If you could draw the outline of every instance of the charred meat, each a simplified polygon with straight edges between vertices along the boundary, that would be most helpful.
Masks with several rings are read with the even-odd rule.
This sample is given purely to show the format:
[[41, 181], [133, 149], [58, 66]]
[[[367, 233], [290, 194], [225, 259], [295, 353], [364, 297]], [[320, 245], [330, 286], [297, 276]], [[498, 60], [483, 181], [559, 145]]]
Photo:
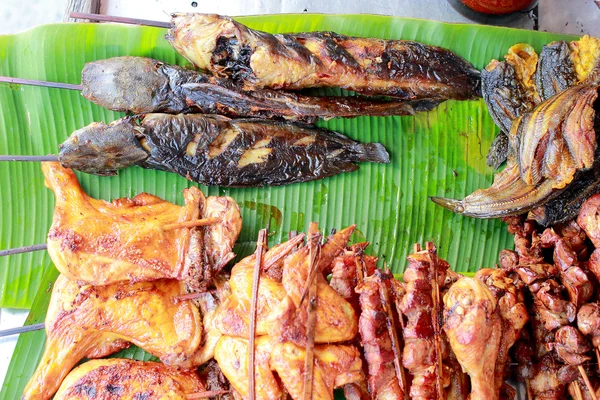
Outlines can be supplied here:
[[[212, 186], [244, 187], [253, 186], [273, 186], [314, 180], [359, 169], [355, 163], [364, 161], [389, 163], [389, 155], [381, 144], [356, 142], [336, 132], [283, 122], [263, 120], [232, 120], [225, 117], [190, 114], [171, 115], [167, 114], [148, 114], [141, 121], [131, 118], [125, 118], [108, 125], [95, 123], [75, 132], [60, 147], [59, 161], [65, 166], [86, 172], [101, 175], [115, 174], [117, 169], [136, 164], [143, 167], [174, 172], [196, 182]], [[127, 143], [127, 147], [122, 147], [120, 143]]]
[[471, 99], [479, 96], [480, 74], [468, 62], [447, 50], [415, 42], [349, 37], [330, 32], [321, 32], [275, 35], [250, 29], [228, 17], [211, 14], [173, 14], [172, 26], [167, 37], [173, 47], [187, 59], [200, 68], [209, 71], [215, 76], [228, 78], [250, 90], [265, 88], [282, 89], [300, 89], [314, 87], [339, 87], [366, 94], [393, 96], [408, 100], [419, 99], [443, 100], [448, 99]]
[[355, 96], [347, 97], [314, 97], [295, 93], [265, 89], [243, 91], [230, 80], [206, 75], [202, 73], [148, 58], [136, 57], [116, 57], [87, 63], [82, 72], [82, 96], [95, 103], [110, 110], [130, 112], [134, 114], [155, 113], [167, 113], [171, 114], [188, 113], [219, 114], [234, 117], [283, 118], [309, 122], [319, 118], [401, 115], [411, 115], [418, 111], [431, 109], [438, 104], [434, 101], [409, 102], [400, 100], [388, 100], [368, 99]]

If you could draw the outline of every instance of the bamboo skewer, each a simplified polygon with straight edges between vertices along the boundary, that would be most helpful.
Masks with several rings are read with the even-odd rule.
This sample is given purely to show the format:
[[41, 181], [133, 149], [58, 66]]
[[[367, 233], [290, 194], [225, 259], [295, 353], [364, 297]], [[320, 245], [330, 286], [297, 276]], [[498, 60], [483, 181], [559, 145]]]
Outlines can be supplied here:
[[250, 400], [256, 400], [255, 389], [255, 347], [256, 325], [257, 303], [260, 275], [263, 257], [264, 253], [267, 248], [267, 229], [260, 229], [258, 237], [256, 251], [256, 262], [253, 274], [252, 296], [251, 301], [249, 335], [248, 359], [249, 397]]
[[34, 324], [22, 326], [21, 327], [11, 328], [3, 330], [0, 330], [0, 337], [3, 337], [15, 335], [22, 333], [44, 329], [44, 323], [37, 323], [39, 324]]
[[59, 161], [59, 157], [56, 155], [37, 156], [27, 155], [0, 155], [0, 161], [8, 161], [31, 162], [38, 162], [55, 161]]
[[163, 28], [171, 28], [171, 22], [165, 22], [142, 19], [131, 18], [90, 13], [72, 12], [69, 14], [70, 18], [79, 19], [87, 19], [91, 21], [102, 22], [108, 22], [148, 26]]
[[32, 86], [44, 87], [55, 88], [80, 91], [84, 89], [81, 84], [73, 84], [47, 81], [18, 78], [4, 76], [0, 76], [0, 82], [23, 85]]
[[36, 244], [28, 246], [27, 246], [9, 249], [4, 250], [0, 250], [0, 257], [30, 252], [38, 251], [47, 249], [47, 244]]
[[439, 308], [439, 304], [441, 301], [438, 280], [438, 265], [437, 250], [432, 242], [427, 242], [426, 245], [430, 266], [430, 271], [433, 266], [432, 292], [433, 306], [432, 312], [433, 318], [433, 323], [435, 339], [436, 362], [437, 366], [436, 386], [438, 399], [442, 397], [443, 389], [441, 382], [441, 378], [443, 373], [442, 358], [442, 352], [440, 340], [441, 334], [441, 328], [439, 324], [440, 319], [439, 318], [441, 310]]
[[210, 391], [193, 393], [186, 395], [186, 399], [190, 400], [195, 399], [201, 399], [213, 397], [223, 395], [228, 393], [231, 391], [225, 390], [220, 390], [218, 391]]
[[597, 400], [593, 386], [592, 386], [588, 376], [584, 369], [582, 365], [578, 365], [578, 369], [584, 381], [592, 399], [593, 400]]

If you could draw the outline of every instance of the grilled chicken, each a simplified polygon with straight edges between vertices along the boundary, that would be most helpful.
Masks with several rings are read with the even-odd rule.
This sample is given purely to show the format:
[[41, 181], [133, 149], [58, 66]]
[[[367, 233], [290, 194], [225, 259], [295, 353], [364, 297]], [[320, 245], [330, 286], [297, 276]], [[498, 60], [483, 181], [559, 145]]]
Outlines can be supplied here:
[[387, 95], [408, 99], [469, 99], [479, 96], [479, 72], [463, 59], [447, 50], [415, 42], [349, 37], [330, 32], [321, 32], [275, 35], [250, 29], [228, 17], [211, 14], [174, 14], [167, 38], [175, 49], [186, 58], [201, 69], [209, 71], [215, 76], [229, 78], [250, 90], [258, 88], [291, 89], [300, 89], [312, 87], [340, 87], [367, 94]]
[[253, 119], [245, 120], [232, 120], [225, 117], [193, 114], [148, 114], [140, 121], [130, 118], [118, 120], [109, 125], [94, 123], [73, 133], [60, 147], [59, 160], [65, 166], [89, 173], [101, 175], [114, 175], [118, 170], [128, 166], [137, 165], [147, 168], [170, 171], [202, 184], [235, 187], [278, 185], [315, 180], [358, 169], [357, 162], [389, 163], [389, 154], [380, 143], [360, 143], [335, 132], [286, 122]]
[[206, 391], [202, 382], [196, 373], [183, 371], [155, 362], [144, 362], [125, 359], [104, 359], [102, 360], [93, 360], [82, 364], [69, 373], [63, 382], [54, 398], [56, 400], [99, 399], [122, 400], [129, 399], [158, 399], [187, 400], [189, 395], [202, 393]]
[[195, 71], [164, 63], [160, 61], [141, 57], [115, 57], [87, 63], [82, 72], [82, 95], [89, 100], [108, 109], [136, 114], [153, 113], [188, 113], [217, 114], [235, 117], [283, 118], [310, 122], [319, 118], [401, 115], [411, 115], [418, 111], [429, 110], [438, 104], [434, 101], [411, 102], [399, 100], [386, 101], [356, 97], [336, 97], [308, 96], [296, 93], [264, 89], [249, 91], [242, 90], [230, 80], [214, 77]]
[[499, 398], [499, 394], [495, 390], [495, 368], [502, 339], [502, 322], [496, 299], [492, 293], [483, 282], [473, 278], [462, 278], [452, 285], [444, 297], [445, 308], [444, 327], [450, 345], [464, 371], [468, 373], [471, 379], [472, 391], [469, 400], [493, 400]]
[[[230, 197], [206, 198], [198, 188], [192, 187], [184, 191], [185, 206], [178, 206], [144, 192], [131, 199], [120, 199], [110, 202], [90, 198], [80, 186], [73, 171], [61, 167], [59, 163], [42, 163], [47, 186], [57, 195], [52, 225], [48, 235], [48, 251], [57, 269], [70, 279], [97, 285], [104, 285], [127, 281], [136, 282], [167, 278], [182, 280], [192, 289], [212, 284], [212, 277], [224, 266], [222, 260], [232, 259], [232, 249], [241, 229], [241, 218], [237, 204]], [[168, 225], [196, 221], [205, 217], [215, 218], [210, 227], [198, 227], [171, 229], [167, 230]]]
[[81, 359], [102, 357], [128, 346], [128, 341], [159, 358], [164, 363], [190, 369], [197, 364], [194, 357], [199, 351], [203, 330], [201, 317], [198, 309], [191, 300], [182, 300], [178, 298], [186, 293], [183, 283], [175, 280], [159, 280], [151, 282], [125, 283], [106, 286], [79, 286], [61, 274], [55, 282], [45, 323], [47, 338], [45, 350], [37, 369], [25, 389], [22, 399], [48, 399], [55, 393], [64, 378]]

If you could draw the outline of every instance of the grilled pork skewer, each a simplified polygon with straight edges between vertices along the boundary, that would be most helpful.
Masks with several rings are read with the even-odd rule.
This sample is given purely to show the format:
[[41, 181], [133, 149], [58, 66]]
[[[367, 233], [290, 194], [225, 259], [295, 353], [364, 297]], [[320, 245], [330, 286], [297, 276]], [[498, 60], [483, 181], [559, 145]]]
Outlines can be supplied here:
[[388, 101], [358, 97], [320, 96], [310, 96], [282, 91], [264, 89], [249, 91], [242, 90], [231, 81], [210, 76], [202, 73], [148, 58], [126, 56], [88, 62], [83, 69], [81, 85], [59, 83], [4, 77], [0, 77], [0, 82], [4, 82], [80, 90], [85, 98], [107, 109], [137, 114], [148, 113], [188, 113], [219, 114], [237, 118], [243, 117], [280, 118], [313, 122], [318, 118], [402, 115], [412, 115], [417, 111], [430, 110], [439, 103], [435, 101], [410, 102], [394, 99]]

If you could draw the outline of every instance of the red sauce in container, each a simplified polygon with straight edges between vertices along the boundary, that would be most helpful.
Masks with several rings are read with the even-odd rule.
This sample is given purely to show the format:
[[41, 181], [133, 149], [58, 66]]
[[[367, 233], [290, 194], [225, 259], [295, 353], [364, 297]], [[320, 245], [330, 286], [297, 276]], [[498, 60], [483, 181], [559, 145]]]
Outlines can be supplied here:
[[528, 7], [535, 0], [459, 0], [464, 4], [476, 12], [487, 14], [508, 14], [522, 10]]

